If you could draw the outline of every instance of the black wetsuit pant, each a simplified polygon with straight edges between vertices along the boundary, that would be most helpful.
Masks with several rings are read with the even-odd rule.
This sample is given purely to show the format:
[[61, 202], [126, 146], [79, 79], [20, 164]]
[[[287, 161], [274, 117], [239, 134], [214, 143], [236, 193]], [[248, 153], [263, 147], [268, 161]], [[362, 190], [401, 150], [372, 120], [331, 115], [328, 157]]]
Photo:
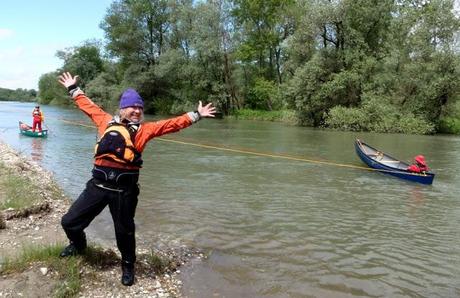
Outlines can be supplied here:
[[108, 205], [113, 219], [118, 249], [119, 249], [122, 256], [122, 260], [127, 262], [134, 263], [136, 259], [135, 250], [135, 225], [134, 220], [135, 212], [138, 200], [139, 190], [138, 184], [134, 183], [122, 186], [109, 184], [104, 181], [93, 178], [87, 182], [86, 187], [79, 197], [72, 205], [68, 211], [62, 218], [61, 223], [68, 238], [78, 249], [82, 249], [86, 247], [86, 238], [84, 230], [99, 213]]

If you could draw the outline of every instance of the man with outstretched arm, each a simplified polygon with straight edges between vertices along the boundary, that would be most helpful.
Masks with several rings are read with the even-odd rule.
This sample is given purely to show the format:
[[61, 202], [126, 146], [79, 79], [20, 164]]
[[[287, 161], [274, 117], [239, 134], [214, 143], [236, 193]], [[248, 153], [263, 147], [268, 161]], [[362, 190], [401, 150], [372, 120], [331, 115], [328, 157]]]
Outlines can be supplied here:
[[94, 165], [92, 171], [92, 178], [86, 183], [86, 187], [61, 220], [62, 227], [71, 243], [61, 252], [60, 257], [66, 257], [83, 253], [87, 245], [84, 230], [101, 211], [108, 205], [114, 224], [117, 246], [122, 256], [122, 274], [121, 281], [123, 285], [128, 286], [134, 284], [136, 256], [135, 252], [135, 226], [134, 219], [139, 193], [138, 181], [139, 171], [142, 165], [142, 153], [147, 143], [155, 137], [170, 133], [176, 132], [189, 126], [205, 117], [214, 117], [215, 109], [211, 103], [203, 106], [200, 100], [196, 111], [189, 112], [180, 116], [155, 122], [144, 122], [143, 100], [136, 90], [130, 88], [125, 90], [120, 97], [119, 112], [114, 117], [91, 101], [77, 85], [77, 76], [72, 76], [68, 71], [59, 76], [59, 82], [66, 88], [80, 110], [90, 117], [98, 129], [98, 141], [95, 147]]

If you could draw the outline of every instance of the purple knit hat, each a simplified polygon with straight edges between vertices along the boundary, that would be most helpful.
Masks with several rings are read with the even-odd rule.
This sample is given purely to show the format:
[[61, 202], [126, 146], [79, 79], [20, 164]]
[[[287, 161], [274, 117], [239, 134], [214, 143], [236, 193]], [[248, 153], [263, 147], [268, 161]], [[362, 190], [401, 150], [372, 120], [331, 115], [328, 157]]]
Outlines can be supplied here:
[[130, 88], [125, 90], [121, 96], [120, 101], [119, 108], [122, 109], [129, 107], [137, 107], [144, 108], [144, 105], [143, 100], [139, 94], [134, 90], [134, 89]]

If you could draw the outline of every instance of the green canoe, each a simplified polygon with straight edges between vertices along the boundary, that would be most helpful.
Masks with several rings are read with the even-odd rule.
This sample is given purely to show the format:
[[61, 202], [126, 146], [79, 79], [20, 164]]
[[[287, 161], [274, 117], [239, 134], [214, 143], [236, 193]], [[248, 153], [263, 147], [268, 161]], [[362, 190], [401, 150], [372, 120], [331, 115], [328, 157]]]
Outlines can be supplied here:
[[32, 127], [20, 121], [19, 122], [19, 129], [21, 134], [26, 136], [33, 137], [47, 137], [48, 133], [48, 131], [46, 130], [42, 130], [41, 132], [37, 131], [33, 132]]

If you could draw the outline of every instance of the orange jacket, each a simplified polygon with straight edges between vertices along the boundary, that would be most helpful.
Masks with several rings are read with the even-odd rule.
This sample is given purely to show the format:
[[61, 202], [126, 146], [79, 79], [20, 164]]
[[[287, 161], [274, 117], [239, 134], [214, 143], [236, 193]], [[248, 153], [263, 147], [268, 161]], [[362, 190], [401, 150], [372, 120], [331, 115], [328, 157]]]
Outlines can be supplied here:
[[[142, 153], [148, 141], [156, 137], [166, 134], [176, 132], [191, 125], [193, 123], [190, 117], [186, 113], [184, 115], [164, 120], [153, 122], [143, 122], [140, 126], [136, 134], [134, 142], [134, 146], [138, 152]], [[79, 108], [81, 110], [90, 117], [97, 127], [99, 136], [102, 136], [113, 116], [106, 112], [92, 101], [83, 93], [79, 92], [74, 98], [75, 102]], [[118, 163], [101, 159], [96, 159], [94, 164], [98, 165], [121, 168], [133, 168]]]
[[427, 166], [426, 166], [415, 164], [413, 164], [408, 167], [407, 168], [408, 171], [418, 173], [422, 173], [430, 170], [429, 169]]
[[34, 109], [32, 113], [33, 119], [33, 120], [37, 122], [41, 121], [40, 122], [44, 120], [44, 118], [43, 113], [39, 110]]

